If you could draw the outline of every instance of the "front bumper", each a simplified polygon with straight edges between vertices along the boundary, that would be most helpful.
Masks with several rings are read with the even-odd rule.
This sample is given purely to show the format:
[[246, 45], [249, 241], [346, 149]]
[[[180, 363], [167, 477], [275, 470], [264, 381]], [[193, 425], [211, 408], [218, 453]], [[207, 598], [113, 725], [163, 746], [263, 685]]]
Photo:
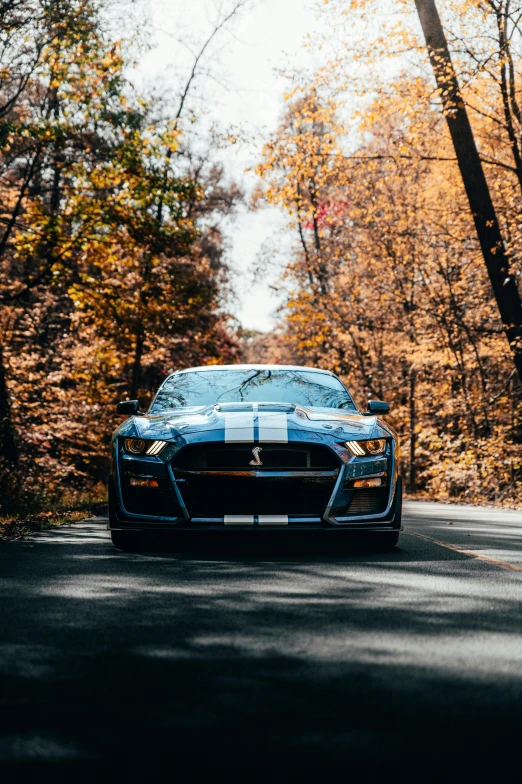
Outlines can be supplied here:
[[[238, 514], [248, 507], [240, 502], [228, 509], [232, 514], [224, 514], [212, 509], [212, 501], [198, 508], [207, 510], [200, 516], [192, 515], [184, 500], [189, 496], [186, 483], [194, 481], [190, 474], [173, 468], [171, 458], [131, 457], [117, 451], [114, 457], [114, 470], [109, 482], [110, 530], [164, 531], [169, 530], [199, 531], [222, 530], [286, 530], [303, 531], [318, 530], [329, 531], [342, 530], [374, 532], [400, 530], [402, 494], [395, 458], [395, 442], [390, 442], [389, 454], [385, 458], [368, 460], [347, 459], [339, 463], [337, 471], [242, 471], [240, 479], [234, 471], [218, 472], [217, 482], [237, 481], [244, 497], [248, 498], [247, 486], [257, 489], [262, 499], [263, 514]], [[302, 479], [304, 488], [327, 480], [332, 482], [319, 511], [307, 513], [302, 506], [300, 514], [277, 514], [284, 506], [284, 487], [298, 487]], [[381, 492], [382, 504], [377, 514], [366, 514], [361, 491], [349, 488], [353, 477], [370, 476], [383, 467], [385, 463], [389, 486]], [[161, 489], [141, 491], [135, 494], [140, 500], [129, 509], [129, 490], [122, 491], [122, 483], [131, 474], [156, 477]], [[361, 514], [346, 514], [356, 495]], [[278, 487], [282, 501], [279, 505], [273, 487]], [[292, 501], [294, 512], [297, 505]]]

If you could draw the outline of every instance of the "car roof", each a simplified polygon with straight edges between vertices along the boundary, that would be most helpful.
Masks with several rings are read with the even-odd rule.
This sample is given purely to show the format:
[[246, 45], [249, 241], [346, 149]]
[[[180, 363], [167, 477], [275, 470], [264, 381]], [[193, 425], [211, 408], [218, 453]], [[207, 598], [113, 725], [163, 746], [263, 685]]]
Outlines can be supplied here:
[[173, 374], [177, 374], [194, 371], [237, 370], [285, 370], [314, 372], [326, 374], [334, 376], [335, 374], [328, 370], [306, 366], [295, 365], [263, 364], [250, 363], [246, 364], [216, 365], [211, 365], [187, 368], [175, 371]]

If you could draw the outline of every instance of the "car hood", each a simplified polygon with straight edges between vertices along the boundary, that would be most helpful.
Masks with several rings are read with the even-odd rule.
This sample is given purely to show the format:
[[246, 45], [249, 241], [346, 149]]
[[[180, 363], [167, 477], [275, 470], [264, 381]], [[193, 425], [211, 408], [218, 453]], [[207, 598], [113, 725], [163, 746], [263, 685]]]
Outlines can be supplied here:
[[337, 439], [362, 439], [389, 435], [393, 433], [386, 424], [374, 416], [366, 416], [341, 409], [306, 407], [298, 405], [271, 403], [228, 403], [216, 405], [188, 408], [156, 414], [149, 414], [129, 418], [118, 429], [114, 435], [152, 439], [171, 440], [183, 435], [196, 432], [242, 428], [250, 424], [268, 427], [286, 427], [288, 432], [299, 431], [305, 436], [303, 431]]

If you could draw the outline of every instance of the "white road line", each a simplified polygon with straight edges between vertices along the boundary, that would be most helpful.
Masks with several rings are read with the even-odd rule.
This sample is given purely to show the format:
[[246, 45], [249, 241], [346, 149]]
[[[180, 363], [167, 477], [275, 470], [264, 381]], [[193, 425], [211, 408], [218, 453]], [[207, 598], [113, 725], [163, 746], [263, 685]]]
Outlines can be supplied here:
[[231, 412], [225, 413], [225, 442], [247, 442], [252, 443], [254, 440], [254, 416], [252, 411], [247, 412]]
[[286, 413], [276, 412], [269, 412], [259, 411], [258, 415], [259, 429], [259, 442], [288, 443], [288, 432], [287, 417]]
[[258, 519], [259, 521], [259, 525], [288, 525], [288, 515], [259, 515]]
[[224, 525], [254, 525], [254, 515], [224, 515]]

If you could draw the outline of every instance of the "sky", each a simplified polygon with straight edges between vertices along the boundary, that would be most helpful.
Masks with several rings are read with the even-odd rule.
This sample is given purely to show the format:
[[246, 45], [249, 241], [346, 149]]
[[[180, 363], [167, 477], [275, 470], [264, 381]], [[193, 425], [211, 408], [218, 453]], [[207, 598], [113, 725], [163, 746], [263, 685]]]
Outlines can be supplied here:
[[[214, 48], [210, 68], [212, 75], [206, 82], [208, 115], [224, 128], [231, 126], [241, 129], [244, 141], [222, 153], [227, 172], [249, 191], [256, 185], [256, 175], [244, 171], [260, 162], [263, 139], [276, 129], [283, 106], [283, 95], [288, 83], [274, 71], [288, 64], [292, 67], [309, 67], [315, 56], [303, 46], [305, 36], [316, 28], [317, 23], [313, 0], [254, 0], [253, 7], [243, 13], [230, 29], [233, 33], [220, 36], [218, 47]], [[245, 328], [268, 332], [274, 327], [277, 306], [282, 297], [273, 290], [277, 277], [277, 268], [270, 270], [256, 283], [252, 278], [257, 258], [265, 242], [277, 246], [282, 258], [290, 251], [295, 238], [285, 229], [285, 216], [276, 207], [250, 211], [244, 208], [228, 232], [231, 243], [231, 255], [237, 300], [232, 310]], [[147, 10], [151, 23], [150, 50], [139, 63], [138, 72], [144, 84], [150, 86], [178, 84], [189, 74], [191, 56], [186, 47], [199, 48], [212, 29], [218, 3], [213, 0], [147, 0]], [[218, 4], [229, 8], [232, 0], [223, 0]]]

